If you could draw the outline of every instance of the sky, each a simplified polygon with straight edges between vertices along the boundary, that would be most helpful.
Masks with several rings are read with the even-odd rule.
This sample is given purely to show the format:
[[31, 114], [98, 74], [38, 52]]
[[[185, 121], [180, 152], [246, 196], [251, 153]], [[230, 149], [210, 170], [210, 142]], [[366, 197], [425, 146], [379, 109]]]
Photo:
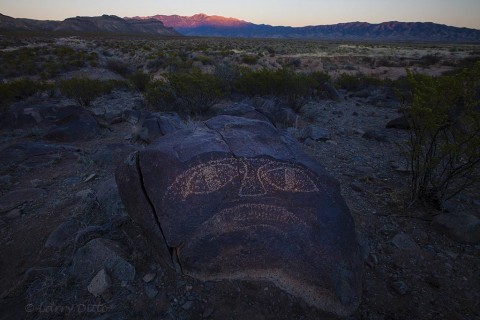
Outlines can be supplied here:
[[68, 17], [79, 16], [96, 16], [104, 14], [113, 14], [121, 17], [142, 16], [148, 16], [158, 14], [175, 14], [188, 16], [199, 13], [232, 17], [255, 23], [296, 26], [316, 25], [358, 21], [376, 23], [391, 21], [406, 21], [433, 22], [462, 27], [480, 29], [480, 0], [327, 0], [237, 0], [233, 1], [209, 0], [92, 0], [0, 0], [0, 13], [18, 18], [28, 18], [44, 20], [62, 20]]

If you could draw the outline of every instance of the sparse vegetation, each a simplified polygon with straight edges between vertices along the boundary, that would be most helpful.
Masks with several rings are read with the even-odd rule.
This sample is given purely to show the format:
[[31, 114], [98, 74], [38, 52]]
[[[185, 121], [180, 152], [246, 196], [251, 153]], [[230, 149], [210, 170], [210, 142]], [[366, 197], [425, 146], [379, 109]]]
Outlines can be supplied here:
[[480, 63], [477, 63], [472, 70], [465, 70], [458, 75], [438, 77], [438, 78], [410, 73], [408, 79], [412, 87], [412, 101], [410, 107], [407, 111], [407, 115], [411, 122], [411, 131], [407, 153], [412, 176], [411, 181], [411, 190], [412, 200], [421, 200], [439, 207], [447, 200], [480, 181]]
[[105, 81], [95, 80], [84, 77], [78, 77], [60, 81], [58, 85], [62, 94], [69, 98], [73, 99], [81, 106], [86, 107], [90, 106], [90, 103], [96, 98], [104, 94], [111, 92], [115, 88], [121, 87], [125, 87], [128, 85], [122, 81], [113, 81], [115, 80]]
[[165, 81], [153, 81], [147, 86], [146, 93], [146, 98], [149, 104], [154, 107], [161, 110], [170, 110], [174, 109], [180, 113], [197, 115], [205, 113], [209, 110], [212, 105], [219, 101], [223, 94], [220, 83], [217, 78], [209, 74], [204, 74], [196, 69], [189, 73], [169, 73], [165, 75]]

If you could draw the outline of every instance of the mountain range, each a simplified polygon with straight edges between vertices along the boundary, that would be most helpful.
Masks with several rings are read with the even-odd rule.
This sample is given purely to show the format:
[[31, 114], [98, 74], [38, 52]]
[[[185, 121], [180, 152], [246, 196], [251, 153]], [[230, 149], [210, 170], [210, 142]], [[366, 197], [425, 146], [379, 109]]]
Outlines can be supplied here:
[[174, 28], [183, 35], [190, 36], [263, 38], [291, 38], [337, 40], [360, 40], [403, 41], [435, 41], [458, 42], [480, 42], [480, 30], [450, 26], [428, 22], [399, 22], [395, 21], [376, 24], [372, 24], [364, 22], [357, 22], [300, 27], [274, 26], [263, 24], [256, 24], [233, 18], [227, 18], [219, 16], [210, 16], [203, 14], [198, 14], [193, 16], [163, 15], [157, 15], [145, 17], [133, 17], [132, 20], [155, 19], [163, 22], [165, 26]]
[[191, 16], [167, 15], [158, 15], [143, 17], [130, 17], [122, 18], [111, 15], [104, 15], [96, 17], [78, 17], [68, 18], [62, 21], [42, 20], [15, 18], [0, 14], [0, 29], [7, 30], [58, 31], [71, 32], [130, 34], [142, 34], [168, 36], [189, 36], [222, 37], [301, 39], [340, 40], [408, 41], [467, 42], [480, 42], [480, 30], [450, 26], [428, 22], [399, 22], [395, 21], [376, 24], [364, 22], [338, 23], [340, 24], [298, 27], [280, 26], [274, 26], [263, 24], [256, 24], [234, 18], [229, 18], [199, 14]]
[[165, 27], [163, 23], [157, 19], [123, 19], [119, 17], [111, 15], [104, 15], [96, 17], [78, 17], [68, 18], [62, 21], [25, 19], [19, 18], [14, 18], [0, 14], [0, 29], [15, 30], [46, 31], [97, 33], [134, 34], [143, 34], [167, 36], [179, 36], [180, 34], [172, 28]]

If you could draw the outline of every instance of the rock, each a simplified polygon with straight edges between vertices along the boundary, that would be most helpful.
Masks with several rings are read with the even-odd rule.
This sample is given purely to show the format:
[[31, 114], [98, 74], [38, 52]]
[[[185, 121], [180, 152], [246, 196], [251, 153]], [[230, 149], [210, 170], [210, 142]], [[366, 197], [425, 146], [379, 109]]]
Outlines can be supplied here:
[[100, 131], [96, 119], [88, 111], [83, 108], [71, 108], [69, 113], [65, 114], [56, 121], [54, 126], [45, 134], [44, 138], [47, 140], [59, 142], [66, 142], [85, 141], [94, 138]]
[[188, 310], [192, 308], [193, 306], [193, 301], [189, 301], [185, 302], [182, 306], [183, 311], [184, 310]]
[[343, 99], [343, 97], [338, 91], [335, 87], [334, 85], [329, 82], [324, 82], [321, 86], [321, 87], [326, 94], [327, 98], [337, 101], [342, 101]]
[[13, 180], [12, 176], [10, 175], [2, 175], [4, 176], [0, 176], [0, 184], [5, 187], [6, 187], [12, 184]]
[[210, 305], [206, 307], [203, 312], [202, 315], [203, 318], [207, 318], [209, 317], [213, 314], [214, 310], [214, 306]]
[[111, 285], [111, 280], [105, 269], [101, 269], [91, 281], [87, 288], [89, 293], [90, 293], [96, 297], [97, 297], [103, 294]]
[[435, 217], [432, 222], [433, 226], [440, 232], [444, 234], [450, 238], [456, 241], [468, 244], [476, 244], [480, 243], [480, 219], [472, 215], [468, 214], [463, 214], [443, 213], [445, 214], [440, 214]]
[[140, 94], [134, 91], [126, 90], [115, 90], [110, 93], [101, 96], [92, 101], [90, 108], [96, 116], [103, 116], [106, 120], [122, 116], [122, 113], [127, 110], [135, 109], [142, 106], [142, 102]]
[[157, 289], [154, 284], [147, 284], [145, 287], [145, 293], [149, 299], [152, 299], [156, 297], [159, 291]]
[[46, 194], [45, 190], [37, 188], [27, 188], [25, 189], [20, 189], [9, 192], [1, 197], [0, 198], [0, 213], [10, 211], [28, 202], [35, 202], [43, 198]]
[[235, 103], [231, 105], [225, 106], [221, 112], [221, 114], [225, 115], [238, 116], [242, 116], [251, 112], [252, 112], [256, 111], [254, 107], [246, 103], [241, 102], [239, 103]]
[[75, 185], [76, 185], [82, 182], [82, 178], [80, 177], [72, 176], [74, 177], [69, 177], [63, 180], [63, 184], [68, 186]]
[[120, 216], [125, 214], [124, 207], [118, 189], [117, 184], [114, 178], [111, 178], [99, 184], [96, 191], [96, 198], [99, 205], [102, 211], [106, 217], [111, 217]]
[[154, 273], [149, 273], [145, 275], [142, 279], [144, 282], [148, 283], [152, 281], [153, 281], [156, 276], [156, 274]]
[[294, 138], [267, 122], [231, 116], [218, 116], [200, 124], [195, 128], [185, 129], [160, 138], [144, 150], [130, 155], [115, 174], [121, 197], [131, 217], [142, 227], [150, 241], [169, 266], [202, 281], [221, 280], [267, 281], [313, 306], [338, 315], [350, 315], [360, 303], [362, 271], [362, 254], [356, 238], [354, 223], [348, 208], [340, 194], [339, 185], [322, 167], [307, 156]]
[[106, 226], [88, 226], [79, 230], [80, 231], [76, 232], [75, 239], [74, 241], [75, 247], [80, 247], [84, 245], [86, 243], [91, 240], [99, 237], [109, 232], [110, 230], [109, 225], [104, 225]]
[[71, 271], [74, 277], [81, 281], [87, 281], [102, 269], [106, 269], [113, 279], [114, 280], [119, 282], [124, 281], [133, 281], [135, 274], [135, 268], [128, 262], [125, 259], [126, 254], [119, 244], [111, 240], [101, 238], [97, 238], [90, 241], [84, 246], [77, 250], [74, 256]]
[[392, 128], [405, 130], [409, 130], [410, 128], [410, 124], [407, 118], [408, 117], [402, 116], [392, 120], [387, 123], [386, 128]]
[[401, 295], [406, 295], [409, 289], [405, 282], [401, 281], [394, 281], [396, 282], [392, 282], [391, 285], [392, 289], [398, 294]]
[[419, 250], [418, 246], [412, 238], [407, 234], [403, 233], [398, 233], [400, 234], [395, 235], [393, 239], [390, 241], [398, 248], [404, 250]]
[[386, 142], [388, 141], [385, 135], [381, 132], [373, 130], [367, 130], [362, 136], [362, 138], [369, 140], [373, 140], [381, 142]]
[[181, 120], [179, 116], [175, 113], [167, 113], [163, 114], [154, 114], [150, 115], [144, 120], [142, 124], [142, 128], [140, 138], [146, 142], [150, 143], [159, 137], [176, 131], [182, 129], [183, 125]]
[[49, 236], [46, 241], [44, 246], [47, 248], [55, 248], [59, 249], [63, 247], [67, 242], [74, 239], [77, 232], [81, 226], [79, 222], [75, 220], [68, 220], [63, 223], [54, 230]]
[[26, 142], [14, 144], [0, 151], [2, 155], [0, 158], [0, 166], [4, 168], [14, 165], [21, 165], [30, 168], [37, 168], [49, 166], [60, 157], [64, 158], [68, 157], [77, 159], [75, 153], [81, 150], [80, 149], [69, 146], [55, 144], [51, 144], [35, 142]]
[[22, 212], [22, 211], [18, 209], [13, 209], [15, 210], [12, 210], [5, 215], [5, 218], [9, 220], [13, 220], [19, 218], [21, 216]]
[[116, 143], [114, 144], [110, 144], [104, 145], [95, 152], [91, 157], [94, 162], [100, 166], [110, 167], [114, 168], [119, 165], [120, 159], [124, 159], [128, 154], [137, 150], [138, 149], [134, 146], [126, 144]]
[[300, 137], [304, 140], [308, 138], [309, 138], [315, 141], [324, 141], [331, 140], [332, 137], [330, 131], [313, 125], [308, 125], [303, 131]]

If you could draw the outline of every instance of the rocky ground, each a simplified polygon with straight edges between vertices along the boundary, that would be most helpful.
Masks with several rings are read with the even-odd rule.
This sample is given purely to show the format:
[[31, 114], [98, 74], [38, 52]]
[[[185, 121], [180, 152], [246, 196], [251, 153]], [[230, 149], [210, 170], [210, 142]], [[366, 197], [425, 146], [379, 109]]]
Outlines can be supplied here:
[[[182, 128], [196, 126], [201, 119], [187, 121], [172, 113], [159, 114], [148, 111], [140, 94], [127, 91], [117, 90], [94, 101], [88, 110], [74, 106], [74, 102], [56, 94], [34, 97], [11, 106], [9, 113], [1, 119], [0, 158], [0, 318], [5, 319], [286, 319], [333, 319], [267, 283], [245, 283], [233, 281], [203, 282], [177, 274], [163, 263], [139, 227], [130, 219], [121, 202], [114, 177], [115, 169], [133, 151], [143, 149], [157, 137]], [[409, 132], [396, 128], [386, 128], [387, 123], [401, 116], [398, 103], [387, 90], [378, 89], [355, 93], [339, 92], [343, 99], [311, 101], [297, 115], [271, 99], [260, 98], [237, 101], [224, 101], [215, 107], [212, 115], [221, 113], [236, 114], [255, 108], [300, 141], [305, 151], [320, 163], [338, 180], [355, 222], [365, 261], [362, 304], [349, 319], [480, 319], [480, 245], [465, 243], [478, 241], [480, 211], [479, 190], [469, 190], [447, 204], [447, 213], [408, 204], [408, 173], [400, 148]], [[95, 72], [99, 80], [119, 77], [99, 67]]]

